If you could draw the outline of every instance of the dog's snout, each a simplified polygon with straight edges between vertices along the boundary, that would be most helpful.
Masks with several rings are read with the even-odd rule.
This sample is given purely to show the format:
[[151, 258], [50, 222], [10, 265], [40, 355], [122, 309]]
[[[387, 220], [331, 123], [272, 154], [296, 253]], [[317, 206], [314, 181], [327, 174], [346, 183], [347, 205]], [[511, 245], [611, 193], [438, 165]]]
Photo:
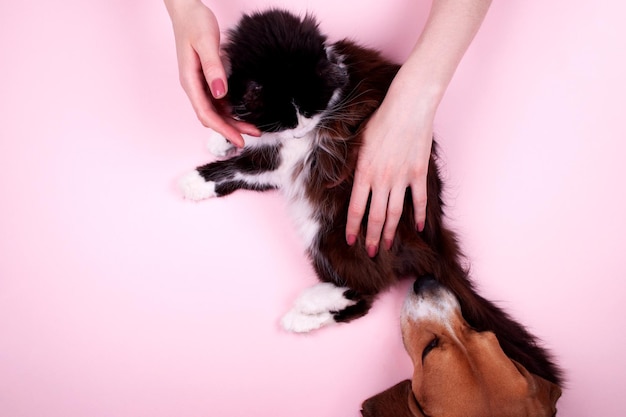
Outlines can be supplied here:
[[421, 294], [428, 291], [432, 291], [439, 287], [440, 285], [433, 275], [425, 275], [418, 278], [415, 282], [413, 286], [413, 290], [415, 294]]
[[402, 314], [404, 319], [408, 319], [421, 322], [425, 320], [432, 320], [440, 322], [449, 320], [455, 311], [460, 309], [459, 304], [455, 296], [436, 278], [431, 273], [418, 278], [413, 285], [413, 291], [410, 291], [405, 301]]

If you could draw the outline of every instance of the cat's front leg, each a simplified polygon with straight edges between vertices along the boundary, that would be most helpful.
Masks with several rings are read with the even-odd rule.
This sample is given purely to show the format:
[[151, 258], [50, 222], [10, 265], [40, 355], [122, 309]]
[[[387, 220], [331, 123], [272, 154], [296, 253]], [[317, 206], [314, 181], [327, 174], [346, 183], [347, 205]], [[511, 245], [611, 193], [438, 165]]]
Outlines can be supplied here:
[[218, 196], [216, 192], [216, 181], [208, 181], [201, 175], [199, 171], [195, 170], [183, 176], [179, 181], [178, 185], [184, 197], [191, 200], [198, 201]]
[[236, 147], [226, 139], [220, 134], [214, 131], [209, 134], [206, 145], [207, 148], [211, 154], [219, 158], [223, 158], [234, 155], [236, 152]]
[[216, 161], [200, 167], [181, 178], [179, 185], [184, 197], [196, 201], [214, 197], [220, 197], [241, 189], [260, 191], [279, 188], [283, 179], [280, 169], [280, 158], [279, 149], [273, 145], [244, 150], [241, 154], [229, 159]]

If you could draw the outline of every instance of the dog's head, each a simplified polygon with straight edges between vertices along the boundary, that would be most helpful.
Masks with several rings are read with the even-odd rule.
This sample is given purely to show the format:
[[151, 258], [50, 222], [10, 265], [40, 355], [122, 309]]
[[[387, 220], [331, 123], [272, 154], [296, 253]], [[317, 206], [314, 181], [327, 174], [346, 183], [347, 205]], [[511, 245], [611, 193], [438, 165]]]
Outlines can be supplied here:
[[408, 416], [485, 417], [554, 416], [556, 412], [556, 402], [561, 393], [560, 388], [546, 380], [528, 372], [525, 368], [505, 355], [493, 333], [474, 331], [464, 320], [456, 297], [432, 277], [418, 279], [406, 299], [402, 315], [402, 330], [405, 347], [414, 365], [413, 377], [366, 401], [362, 412], [365, 417]]

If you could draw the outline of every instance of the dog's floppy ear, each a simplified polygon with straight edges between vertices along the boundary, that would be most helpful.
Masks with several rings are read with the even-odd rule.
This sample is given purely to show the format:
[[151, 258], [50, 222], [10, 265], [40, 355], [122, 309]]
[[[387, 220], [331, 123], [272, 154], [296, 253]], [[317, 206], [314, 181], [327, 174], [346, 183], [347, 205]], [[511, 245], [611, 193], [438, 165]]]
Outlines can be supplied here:
[[528, 383], [528, 398], [530, 402], [529, 406], [537, 416], [554, 416], [556, 413], [556, 402], [560, 397], [562, 392], [559, 386], [543, 378], [531, 373], [524, 367], [513, 359], [512, 361], [519, 371], [526, 379]]
[[366, 400], [362, 405], [361, 413], [363, 417], [423, 417], [423, 414], [416, 408], [412, 389], [412, 384], [410, 380], [405, 380], [386, 390]]

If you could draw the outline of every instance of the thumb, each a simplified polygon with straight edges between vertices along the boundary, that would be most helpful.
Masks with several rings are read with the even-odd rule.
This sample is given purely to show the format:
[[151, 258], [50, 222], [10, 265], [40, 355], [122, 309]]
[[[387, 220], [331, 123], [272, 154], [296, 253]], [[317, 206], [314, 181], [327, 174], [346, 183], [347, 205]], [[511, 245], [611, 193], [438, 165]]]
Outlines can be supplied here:
[[201, 56], [201, 63], [203, 72], [212, 96], [216, 99], [221, 99], [227, 94], [227, 80], [224, 68], [220, 59], [219, 55], [216, 56], [212, 56], [205, 60]]
[[225, 70], [219, 52], [219, 32], [206, 37], [196, 45], [196, 52], [199, 57], [203, 73], [213, 97], [217, 99], [223, 98], [227, 92], [227, 79]]

